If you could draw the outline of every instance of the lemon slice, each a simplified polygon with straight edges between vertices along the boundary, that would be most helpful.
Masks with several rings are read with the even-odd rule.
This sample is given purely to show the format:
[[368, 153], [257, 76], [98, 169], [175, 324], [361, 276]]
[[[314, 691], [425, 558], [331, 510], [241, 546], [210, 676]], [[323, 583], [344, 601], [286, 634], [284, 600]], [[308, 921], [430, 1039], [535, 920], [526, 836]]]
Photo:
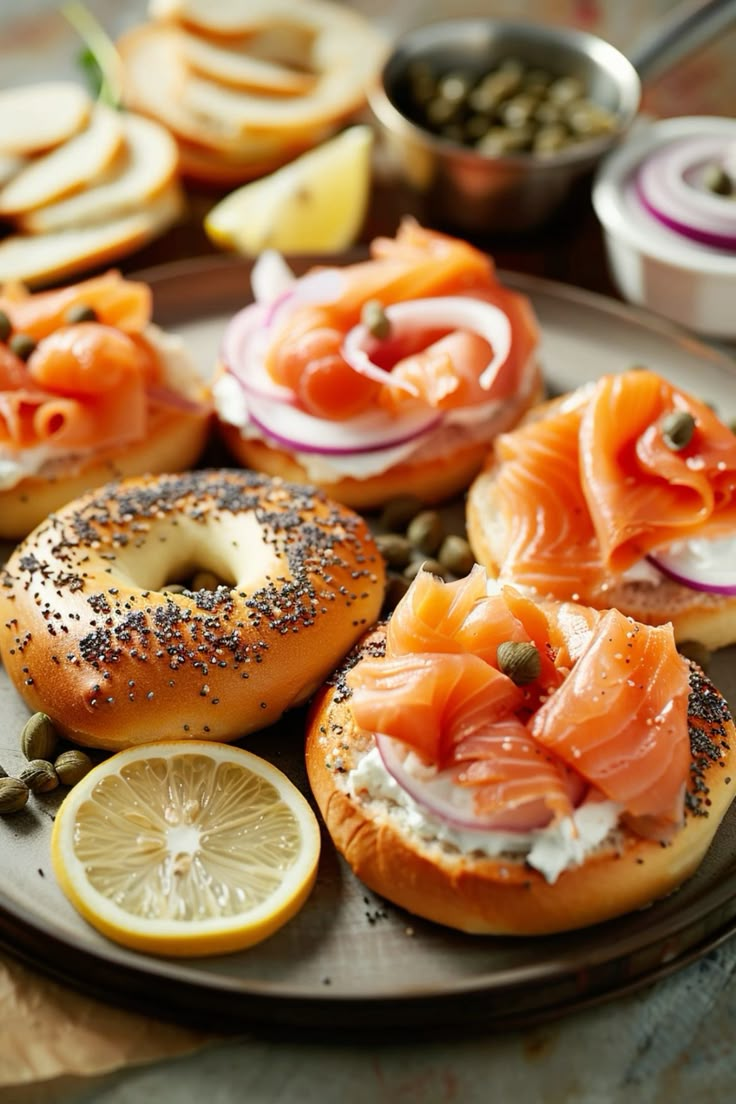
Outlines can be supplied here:
[[367, 125], [356, 125], [304, 154], [268, 176], [244, 185], [226, 197], [210, 211], [205, 220], [205, 229], [215, 244], [253, 257], [269, 247], [286, 253], [322, 253], [343, 251], [354, 242], [364, 219], [370, 192], [373, 132]]
[[66, 895], [86, 920], [109, 938], [136, 950], [174, 956], [193, 956], [236, 951], [265, 939], [295, 915], [307, 898], [315, 880], [320, 848], [319, 826], [309, 804], [287, 777], [266, 761], [237, 747], [207, 742], [187, 741], [142, 745], [121, 752], [102, 762], [69, 792], [56, 817], [51, 842], [54, 871]]

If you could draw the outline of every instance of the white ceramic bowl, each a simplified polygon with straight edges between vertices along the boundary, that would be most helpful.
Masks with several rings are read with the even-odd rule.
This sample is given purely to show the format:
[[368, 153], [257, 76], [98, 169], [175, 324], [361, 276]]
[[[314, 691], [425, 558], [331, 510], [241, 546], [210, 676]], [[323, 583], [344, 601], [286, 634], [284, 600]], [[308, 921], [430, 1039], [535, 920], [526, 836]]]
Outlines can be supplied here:
[[[669, 228], [647, 211], [638, 198], [634, 182], [639, 165], [654, 151], [681, 139], [711, 137], [736, 150], [736, 119], [707, 116], [691, 116], [641, 124], [637, 132], [602, 163], [593, 185], [593, 205], [602, 226], [611, 274], [620, 292], [625, 299], [678, 322], [705, 336], [736, 340], [736, 252], [701, 244]], [[733, 203], [736, 213], [736, 196], [723, 201]]]

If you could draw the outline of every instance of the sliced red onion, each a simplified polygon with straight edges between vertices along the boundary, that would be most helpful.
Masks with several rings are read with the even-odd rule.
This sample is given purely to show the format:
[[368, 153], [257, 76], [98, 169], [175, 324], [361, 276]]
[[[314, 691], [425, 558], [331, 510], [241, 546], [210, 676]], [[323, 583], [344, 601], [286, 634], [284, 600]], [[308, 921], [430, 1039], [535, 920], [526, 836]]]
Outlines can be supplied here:
[[722, 163], [725, 145], [722, 138], [704, 137], [678, 141], [660, 148], [645, 159], [636, 176], [636, 191], [640, 201], [647, 211], [661, 223], [684, 237], [712, 247], [728, 250], [736, 250], [736, 206], [731, 199], [713, 195], [699, 186], [699, 178], [706, 165], [713, 162]]
[[271, 303], [267, 304], [264, 325], [271, 328], [277, 321], [281, 321], [300, 306], [307, 304], [319, 305], [339, 301], [345, 289], [345, 275], [337, 268], [323, 268], [306, 274], [281, 291]]
[[246, 393], [250, 396], [267, 398], [288, 405], [294, 405], [297, 397], [292, 390], [276, 383], [266, 369], [264, 359], [265, 347], [268, 339], [264, 319], [266, 308], [261, 304], [252, 304], [239, 311], [230, 321], [225, 329], [221, 350], [221, 359], [225, 366], [238, 380]]
[[653, 565], [665, 575], [683, 585], [699, 591], [729, 595], [736, 595], [736, 535], [723, 538], [709, 539], [700, 538], [673, 542], [668, 548], [650, 554], [648, 558]]
[[[446, 296], [409, 300], [387, 306], [384, 311], [392, 326], [392, 336], [398, 337], [418, 329], [465, 329], [475, 332], [489, 343], [492, 349], [492, 359], [480, 375], [480, 384], [485, 389], [490, 389], [497, 373], [507, 359], [511, 346], [511, 327], [508, 317], [497, 307], [478, 299], [460, 296]], [[394, 385], [415, 396], [417, 390], [409, 383], [400, 383], [392, 377], [391, 373], [373, 362], [370, 357], [370, 351], [376, 340], [362, 323], [349, 330], [344, 340], [342, 354], [355, 371], [377, 382]]]
[[443, 414], [425, 406], [403, 411], [399, 419], [380, 409], [371, 410], [343, 421], [324, 420], [283, 402], [252, 393], [247, 396], [248, 415], [251, 422], [274, 442], [291, 451], [329, 456], [352, 455], [383, 450], [410, 442], [434, 430], [443, 420]]
[[[472, 788], [456, 783], [457, 768], [450, 768], [423, 779], [407, 769], [406, 758], [410, 749], [400, 741], [378, 732], [374, 738], [385, 769], [416, 803], [431, 815], [457, 829], [475, 831], [504, 831], [524, 833], [545, 827], [550, 822], [553, 814], [543, 799], [535, 799], [519, 807], [490, 814], [477, 814], [474, 808]], [[587, 785], [581, 777], [569, 772], [568, 787], [571, 803], [575, 808], [579, 805], [587, 790]]]
[[268, 249], [259, 255], [253, 266], [251, 273], [251, 289], [256, 303], [271, 303], [292, 289], [296, 279], [295, 275], [281, 254], [277, 250]]

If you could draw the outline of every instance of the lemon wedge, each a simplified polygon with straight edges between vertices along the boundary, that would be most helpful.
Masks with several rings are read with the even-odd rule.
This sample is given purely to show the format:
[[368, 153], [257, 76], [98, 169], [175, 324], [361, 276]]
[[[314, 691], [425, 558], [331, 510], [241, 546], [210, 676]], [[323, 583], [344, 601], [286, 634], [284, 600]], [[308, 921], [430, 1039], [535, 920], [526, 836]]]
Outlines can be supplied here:
[[320, 848], [320, 833], [316, 818], [305, 798], [276, 767], [247, 751], [224, 744], [187, 741], [142, 745], [120, 752], [98, 765], [68, 793], [56, 817], [51, 841], [53, 869], [63, 890], [82, 916], [109, 939], [141, 951], [174, 956], [195, 956], [237, 951], [265, 939], [293, 917], [307, 899], [315, 880]]
[[209, 212], [204, 223], [206, 231], [215, 244], [253, 257], [269, 247], [285, 253], [325, 253], [342, 251], [354, 242], [364, 219], [370, 193], [373, 132], [367, 125], [356, 125], [295, 159], [270, 175], [244, 185], [228, 195]]

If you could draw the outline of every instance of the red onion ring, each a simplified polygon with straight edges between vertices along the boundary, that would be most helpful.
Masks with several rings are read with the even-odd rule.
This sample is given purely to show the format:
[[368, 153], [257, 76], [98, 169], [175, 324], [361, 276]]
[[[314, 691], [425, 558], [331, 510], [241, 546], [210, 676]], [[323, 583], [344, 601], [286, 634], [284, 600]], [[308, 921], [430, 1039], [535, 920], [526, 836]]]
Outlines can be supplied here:
[[693, 185], [691, 179], [705, 162], [722, 159], [724, 141], [711, 138], [678, 140], [657, 150], [644, 160], [635, 177], [635, 191], [643, 207], [662, 224], [682, 236], [711, 247], [728, 250], [736, 250], [736, 207], [732, 200], [710, 194]]
[[[422, 328], [468, 329], [480, 335], [491, 345], [493, 357], [480, 376], [480, 384], [486, 390], [490, 389], [498, 372], [508, 357], [511, 347], [511, 327], [508, 317], [497, 307], [482, 300], [463, 296], [443, 296], [409, 300], [389, 305], [385, 309], [385, 313], [392, 326], [393, 335], [398, 336]], [[391, 372], [381, 368], [370, 359], [370, 346], [375, 340], [362, 323], [355, 326], [345, 335], [341, 354], [356, 372], [376, 382], [399, 387], [412, 395], [416, 395], [416, 389], [408, 383], [400, 383], [392, 377]]]
[[724, 551], [723, 560], [720, 565], [707, 565], [698, 562], [697, 554], [687, 548], [673, 552], [666, 550], [648, 554], [647, 558], [663, 575], [691, 589], [709, 593], [725, 595], [736, 595], [736, 536], [728, 539], [729, 547]]
[[264, 330], [266, 307], [257, 303], [245, 307], [231, 318], [223, 335], [220, 358], [228, 371], [238, 380], [246, 394], [269, 399], [293, 406], [296, 402], [296, 396], [291, 389], [278, 385], [267, 371], [259, 344], [264, 344], [265, 334]]
[[291, 451], [328, 456], [348, 456], [381, 451], [411, 442], [434, 430], [443, 420], [443, 414], [428, 407], [419, 407], [404, 411], [398, 420], [382, 410], [372, 410], [342, 421], [328, 421], [309, 414], [295, 406], [286, 406], [283, 402], [249, 393], [247, 401], [249, 419], [260, 431], [276, 443]]
[[[461, 786], [455, 781], [457, 767], [438, 772], [431, 780], [422, 781], [405, 768], [404, 755], [409, 749], [399, 741], [382, 733], [375, 733], [374, 739], [385, 769], [398, 784], [417, 804], [439, 820], [457, 829], [482, 832], [503, 831], [524, 833], [546, 827], [554, 816], [542, 799], [535, 799], [516, 808], [485, 815], [476, 814], [472, 807], [472, 787]], [[569, 776], [570, 797], [573, 807], [579, 806], [587, 789], [586, 781], [571, 772]], [[442, 794], [442, 790], [449, 782], [462, 797], [468, 808], [463, 809]]]

